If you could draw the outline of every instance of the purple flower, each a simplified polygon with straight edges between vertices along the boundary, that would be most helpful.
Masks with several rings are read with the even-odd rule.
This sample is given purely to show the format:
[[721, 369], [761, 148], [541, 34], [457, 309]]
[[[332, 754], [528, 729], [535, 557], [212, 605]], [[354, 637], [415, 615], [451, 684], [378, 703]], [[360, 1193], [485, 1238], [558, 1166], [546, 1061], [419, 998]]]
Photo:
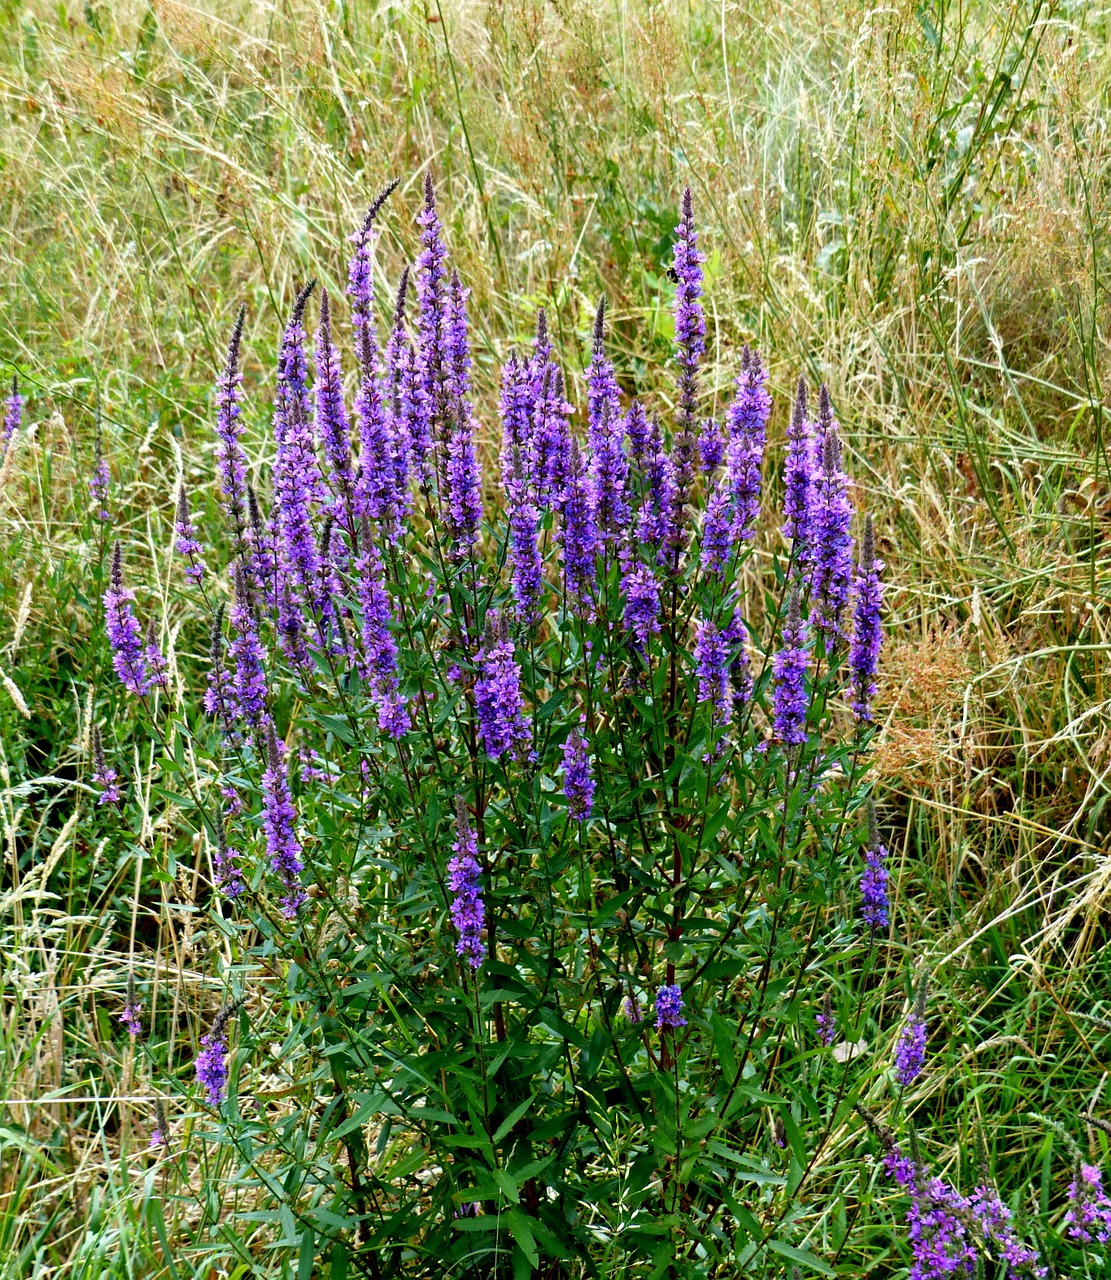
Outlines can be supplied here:
[[762, 366], [759, 355], [745, 347], [742, 356], [742, 371], [736, 382], [736, 395], [727, 413], [727, 474], [734, 505], [734, 539], [752, 539], [760, 510], [761, 470], [766, 438], [766, 426], [771, 410], [771, 398], [766, 388], [767, 372]]
[[220, 793], [224, 802], [224, 812], [227, 817], [237, 817], [243, 810], [242, 799], [235, 787], [230, 785], [221, 786]]
[[355, 345], [364, 378], [372, 376], [376, 359], [376, 342], [374, 319], [373, 255], [376, 238], [375, 220], [383, 205], [399, 184], [398, 180], [393, 180], [379, 193], [369, 207], [360, 229], [348, 238], [355, 247], [349, 263], [347, 293], [350, 304], [356, 340]]
[[692, 196], [688, 186], [682, 196], [680, 221], [676, 229], [676, 238], [673, 248], [673, 275], [676, 281], [674, 308], [675, 324], [676, 358], [679, 368], [678, 428], [673, 443], [680, 512], [688, 499], [694, 460], [694, 429], [699, 365], [705, 350], [705, 321], [700, 300], [703, 290], [702, 254], [697, 248], [698, 236], [694, 225]]
[[534, 389], [530, 367], [522, 363], [515, 351], [511, 351], [502, 371], [500, 406], [502, 426], [502, 442], [501, 463], [503, 482], [514, 465], [514, 455], [525, 458], [523, 470], [528, 473], [531, 458], [530, 447], [533, 424], [532, 418]]
[[647, 459], [650, 437], [651, 425], [643, 407], [638, 399], [633, 399], [625, 416], [624, 432], [629, 438], [633, 459], [637, 465], [643, 467]]
[[122, 1012], [119, 1016], [120, 1023], [125, 1027], [132, 1038], [137, 1037], [142, 1033], [141, 1011], [142, 1006], [137, 997], [133, 974], [129, 972], [127, 982], [127, 988], [125, 1004]]
[[478, 656], [479, 678], [475, 681], [474, 693], [480, 740], [484, 749], [493, 760], [498, 760], [507, 750], [520, 755], [530, 741], [531, 729], [529, 718], [523, 715], [519, 666], [515, 660], [513, 644], [509, 636], [506, 619], [494, 613], [488, 616], [484, 648]]
[[267, 768], [263, 774], [263, 820], [268, 854], [272, 870], [279, 878], [287, 894], [282, 901], [283, 914], [288, 918], [295, 917], [307, 898], [299, 880], [302, 871], [301, 848], [295, 833], [296, 812], [292, 802], [283, 751], [276, 736], [272, 722], [267, 722]]
[[452, 895], [450, 910], [454, 925], [459, 936], [456, 946], [457, 954], [466, 958], [472, 970], [478, 970], [486, 955], [486, 947], [482, 940], [484, 925], [484, 909], [481, 896], [481, 867], [478, 860], [477, 840], [469, 820], [465, 803], [461, 797], [456, 798], [456, 839], [452, 846], [454, 854], [447, 867], [448, 888]]
[[570, 420], [572, 406], [566, 401], [562, 371], [556, 365], [547, 365], [533, 416], [533, 425], [530, 440], [530, 458], [529, 469], [535, 491], [535, 499], [538, 505], [545, 507], [554, 499], [557, 505], [563, 493], [569, 477], [569, 457], [571, 445]]
[[683, 1002], [681, 988], [678, 984], [660, 986], [655, 999], [656, 1017], [656, 1029], [677, 1028], [687, 1025], [687, 1020], [682, 1017]]
[[713, 621], [703, 618], [697, 623], [694, 653], [697, 666], [698, 683], [698, 702], [709, 704], [712, 709], [714, 722], [718, 725], [727, 724], [731, 718], [733, 700], [729, 666], [730, 648], [724, 634]]
[[215, 831], [216, 853], [214, 860], [214, 871], [216, 886], [226, 898], [233, 900], [239, 897], [246, 887], [244, 877], [239, 865], [241, 855], [238, 849], [228, 845], [226, 833], [226, 812], [222, 806], [218, 810], [214, 825]]
[[924, 974], [919, 983], [913, 1009], [902, 1029], [894, 1054], [898, 1082], [904, 1088], [908, 1087], [920, 1074], [924, 1065], [927, 1035], [925, 1013], [928, 988], [928, 977]]
[[721, 635], [727, 650], [729, 666], [729, 673], [734, 712], [739, 711], [751, 698], [753, 685], [747, 649], [748, 633], [742, 619], [739, 606], [735, 606], [731, 617], [722, 630]]
[[21, 424], [25, 399], [19, 391], [17, 375], [13, 374], [11, 394], [7, 400], [3, 425], [0, 431], [0, 461], [5, 456], [12, 439], [19, 430]]
[[827, 992], [823, 998], [822, 1008], [816, 1016], [816, 1023], [819, 1039], [822, 1045], [828, 1047], [833, 1043], [836, 1033], [836, 1022], [833, 1011], [831, 995]]
[[191, 519], [186, 489], [183, 481], [180, 488], [175, 521], [176, 551], [188, 560], [189, 564], [185, 571], [185, 577], [198, 585], [201, 581], [206, 570], [202, 554], [202, 545], [197, 538], [196, 531]]
[[848, 494], [848, 479], [841, 465], [841, 444], [836, 420], [833, 415], [827, 387], [823, 384], [820, 391], [817, 446], [821, 459], [821, 469], [816, 476], [811, 517], [812, 556], [810, 577], [812, 600], [811, 622], [825, 637], [827, 653], [831, 653], [836, 639], [842, 635], [841, 619], [848, 603], [853, 574], [851, 522], [852, 506]]
[[1111, 1200], [1103, 1189], [1101, 1169], [1090, 1164], [1081, 1164], [1068, 1187], [1069, 1204], [1063, 1220], [1068, 1226], [1067, 1233], [1072, 1239], [1087, 1243], [1097, 1242], [1103, 1244], [1111, 1243]]
[[877, 689], [875, 678], [882, 641], [881, 615], [883, 587], [880, 577], [882, 562], [876, 559], [873, 524], [870, 515], [866, 520], [855, 584], [854, 626], [849, 655], [849, 664], [853, 694], [852, 708], [858, 722], [870, 722], [872, 718], [871, 703]]
[[624, 1005], [625, 1014], [629, 1022], [635, 1025], [642, 1022], [644, 1018], [643, 1011], [637, 998], [632, 995], [628, 995], [625, 1000]]
[[239, 369], [240, 350], [246, 312], [245, 306], [240, 306], [232, 333], [225, 365], [216, 382], [216, 465], [225, 513], [232, 526], [237, 554], [243, 550], [246, 530], [246, 456], [240, 442], [243, 429], [240, 423], [242, 394], [242, 375]]
[[[563, 745], [562, 764], [565, 797], [568, 803], [569, 816], [581, 823], [591, 816], [595, 786], [591, 772], [587, 741], [580, 728], [574, 727]], [[585, 724], [585, 715], [581, 722]]]
[[665, 449], [658, 421], [652, 421], [644, 453], [644, 471], [648, 489], [638, 514], [637, 536], [641, 542], [655, 551], [655, 561], [661, 562], [663, 550], [674, 546], [676, 533], [676, 501], [677, 491], [674, 467]]
[[96, 507], [96, 518], [104, 524], [111, 519], [111, 514], [107, 507], [108, 496], [111, 484], [109, 465], [103, 455], [100, 434], [98, 429], [95, 442], [95, 459], [93, 472], [89, 480], [89, 491]]
[[105, 756], [99, 727], [94, 725], [92, 731], [92, 742], [94, 761], [93, 783], [103, 788], [98, 798], [98, 805], [110, 804], [120, 807], [122, 803], [122, 797], [119, 785], [119, 775], [116, 770], [108, 765]]
[[113, 666], [124, 687], [133, 694], [144, 698], [150, 689], [150, 679], [143, 650], [140, 625], [133, 612], [134, 593], [123, 585], [122, 570], [122, 549], [118, 540], [114, 546], [110, 570], [110, 584], [103, 597], [107, 635], [113, 654]]
[[269, 608], [276, 607], [278, 592], [277, 571], [272, 538], [263, 521], [254, 489], [248, 483], [247, 488], [249, 523], [247, 534], [247, 553], [244, 558], [249, 584], [253, 590], [258, 592]]
[[357, 580], [361, 613], [364, 660], [362, 674], [370, 686], [377, 710], [380, 731], [396, 740], [402, 738], [411, 728], [410, 717], [399, 691], [397, 648], [393, 635], [393, 608], [385, 582], [381, 555], [364, 527], [361, 542], [361, 553], [357, 563]]
[[869, 802], [869, 837], [868, 848], [865, 854], [865, 867], [861, 877], [861, 917], [872, 933], [881, 928], [886, 928], [889, 922], [887, 850], [880, 842], [875, 820], [874, 806]]
[[511, 583], [519, 621], [527, 628], [533, 627], [540, 621], [543, 580], [542, 563], [537, 539], [538, 513], [532, 501], [522, 450], [514, 447], [506, 475], [509, 529], [508, 559], [511, 571]]
[[225, 664], [223, 628], [224, 605], [221, 601], [217, 607], [210, 636], [210, 664], [207, 676], [207, 685], [203, 700], [203, 707], [206, 714], [221, 721], [227, 730], [233, 730], [237, 716], [237, 707], [233, 677]]
[[268, 721], [267, 688], [264, 666], [265, 653], [258, 632], [258, 623], [247, 587], [246, 576], [241, 562], [237, 561], [234, 567], [235, 595], [230, 617], [233, 634], [229, 647], [229, 654], [234, 664], [234, 709], [252, 731], [260, 730]]
[[161, 1098], [156, 1098], [154, 1104], [156, 1119], [156, 1124], [151, 1134], [149, 1145], [149, 1149], [154, 1149], [160, 1146], [168, 1147], [169, 1126], [164, 1106]]
[[168, 688], [168, 665], [160, 647], [153, 620], [148, 620], [143, 654], [147, 670], [147, 691], [156, 688]]
[[334, 488], [347, 505], [350, 520], [353, 482], [351, 459], [350, 425], [345, 404], [339, 355], [332, 339], [330, 299], [326, 289], [321, 289], [320, 314], [315, 347], [316, 382], [315, 386], [317, 427], [331, 465]]
[[807, 385], [804, 377], [800, 376], [797, 386], [797, 393], [787, 433], [787, 453], [784, 472], [785, 499], [784, 504], [786, 521], [782, 531], [790, 539], [794, 569], [800, 576], [805, 574], [811, 562], [811, 542], [815, 484], [817, 465], [812, 426], [807, 416]]
[[426, 171], [424, 182], [424, 205], [418, 219], [422, 249], [416, 264], [416, 287], [419, 310], [417, 353], [421, 388], [424, 394], [424, 409], [430, 422], [442, 416], [445, 396], [445, 361], [443, 345], [444, 301], [446, 270], [446, 251], [442, 238], [442, 225], [437, 214], [433, 181], [430, 171]]
[[639, 561], [626, 560], [621, 585], [625, 600], [623, 623], [632, 640], [633, 647], [642, 653], [646, 653], [650, 637], [661, 632], [660, 616], [661, 602], [658, 584], [653, 571]]
[[471, 554], [482, 518], [481, 479], [474, 445], [470, 406], [466, 399], [471, 361], [467, 333], [466, 301], [469, 291], [463, 287], [457, 272], [452, 271], [444, 323], [444, 364], [449, 423], [445, 474], [446, 506], [452, 542], [449, 553], [452, 561], [461, 562]]
[[798, 588], [792, 588], [787, 619], [782, 636], [782, 646], [773, 659], [774, 687], [773, 691], [774, 727], [776, 739], [788, 749], [803, 745], [807, 740], [806, 721], [809, 702], [806, 679], [809, 662], [806, 622], [801, 618]]
[[592, 516], [602, 543], [615, 541], [627, 532], [630, 515], [628, 495], [628, 461], [624, 449], [624, 421], [620, 413], [619, 393], [612, 365], [604, 355], [604, 327], [606, 303], [604, 296], [599, 303], [594, 326], [592, 358], [587, 374], [588, 438], [589, 445], [588, 484]]
[[701, 545], [701, 564], [704, 572], [724, 579], [726, 568], [733, 551], [735, 522], [732, 510], [731, 494], [726, 480], [720, 478], [713, 488], [708, 499], [704, 515]]
[[230, 1004], [222, 1007], [216, 1015], [209, 1033], [201, 1038], [201, 1051], [194, 1062], [197, 1081], [206, 1092], [209, 1105], [217, 1108], [225, 1098], [228, 1075], [227, 1060], [228, 1045], [227, 1024], [238, 1005]]
[[567, 466], [567, 479], [558, 500], [560, 518], [559, 539], [561, 545], [565, 595], [568, 607], [579, 616], [589, 617], [593, 612], [595, 572], [598, 538], [591, 507], [582, 456], [577, 441], [572, 438]]

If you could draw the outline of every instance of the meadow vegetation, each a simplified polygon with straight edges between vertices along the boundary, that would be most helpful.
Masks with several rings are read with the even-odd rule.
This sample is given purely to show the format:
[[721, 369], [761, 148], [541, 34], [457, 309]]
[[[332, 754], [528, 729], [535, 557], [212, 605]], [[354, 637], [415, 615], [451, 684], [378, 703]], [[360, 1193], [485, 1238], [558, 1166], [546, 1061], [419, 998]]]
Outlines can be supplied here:
[[[704, 410], [722, 417], [747, 343], [764, 354], [772, 396], [764, 525], [778, 525], [784, 440], [797, 375], [831, 388], [859, 508], [872, 516], [888, 586], [871, 778], [891, 871], [892, 922], [868, 982], [885, 993], [886, 1024], [869, 1028], [867, 1052], [888, 1061], [920, 972], [929, 971], [929, 1066], [904, 1096], [930, 1168], [970, 1187], [979, 1143], [1003, 1198], [1061, 1275], [1106, 1275], [1111, 1262], [1060, 1241], [1074, 1154], [1108, 1168], [1111, 961], [1105, 955], [1111, 907], [1111, 712], [1108, 698], [1111, 484], [1105, 405], [1111, 173], [1109, 15], [1077, 0], [864, 5], [720, 0], [458, 0], [3, 3], [0, 51], [0, 361], [27, 397], [23, 426], [0, 466], [0, 808], [0, 1276], [343, 1276], [347, 1257], [316, 1255], [259, 1185], [236, 1183], [233, 1149], [205, 1140], [212, 1119], [187, 1089], [173, 1106], [173, 1158], [150, 1158], [150, 1062], [119, 1022], [133, 974], [181, 1082], [224, 993], [213, 963], [230, 944], [212, 918], [205, 841], [184, 819], [154, 739], [131, 732], [128, 698], [113, 674], [102, 605], [114, 539], [126, 546], [129, 580], [157, 610], [172, 683], [195, 686], [207, 663], [209, 616], [186, 589], [172, 552], [176, 497], [185, 481], [198, 527], [218, 527], [213, 390], [240, 302], [251, 474], [264, 481], [276, 352], [296, 291], [311, 276], [342, 300], [350, 235], [388, 179], [401, 182], [381, 216], [376, 271], [382, 317], [402, 267], [416, 260], [422, 179], [433, 171], [452, 260], [468, 288], [479, 454], [496, 475], [499, 375], [511, 348], [526, 349], [541, 305], [568, 375], [568, 400], [583, 405], [597, 298], [609, 299], [607, 346], [621, 391], [674, 409], [671, 254], [684, 186], [692, 188], [706, 260]], [[784, 1275], [817, 1262], [843, 1276], [901, 1276], [907, 1260], [902, 1193], [876, 1171], [877, 1138], [851, 1111], [830, 1134], [791, 1252], [761, 1253], [750, 1274]], [[96, 800], [93, 727], [114, 745], [129, 782], [125, 824]], [[110, 469], [112, 521], [100, 522], [88, 483], [101, 456]], [[386, 1126], [375, 1157], [422, 1174]], [[893, 1094], [877, 1084], [866, 1103], [885, 1115]], [[772, 574], [771, 552], [759, 549], [752, 574]], [[829, 1191], [849, 1178], [852, 1205]], [[442, 1274], [409, 1258], [409, 1274]]]

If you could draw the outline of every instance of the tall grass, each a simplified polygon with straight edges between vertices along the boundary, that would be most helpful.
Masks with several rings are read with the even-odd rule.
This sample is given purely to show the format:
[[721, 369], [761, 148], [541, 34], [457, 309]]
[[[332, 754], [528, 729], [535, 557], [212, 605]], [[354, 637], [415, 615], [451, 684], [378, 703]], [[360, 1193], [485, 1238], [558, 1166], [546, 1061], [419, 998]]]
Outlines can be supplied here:
[[[477, 383], [492, 422], [492, 372], [544, 302], [564, 350], [586, 343], [598, 291], [610, 295], [621, 382], [638, 390], [671, 336], [664, 265], [683, 184], [693, 185], [706, 233], [716, 387], [724, 394], [746, 339], [771, 352], [777, 440], [798, 368], [830, 382], [893, 579], [878, 764], [895, 853], [899, 931], [933, 970], [932, 1070], [918, 1112], [932, 1161], [941, 1168], [983, 1128], [1002, 1184], [1032, 1214], [1060, 1203], [1065, 1173], [1058, 1141], [1030, 1112], [1080, 1117], [1102, 1102], [1108, 1051], [1111, 721], [1106, 683], [1111, 477], [1105, 417], [1111, 65], [1106, 11], [1080, 3], [838, 5], [506, 0], [502, 3], [86, 3], [5, 3], [0, 51], [0, 355], [29, 392], [28, 430], [0, 474], [0, 666], [19, 694], [0, 688], [0, 778], [5, 860], [0, 885], [0, 1275], [95, 1276], [283, 1275], [270, 1224], [229, 1217], [252, 1202], [187, 1112], [174, 1116], [174, 1157], [153, 1170], [145, 1161], [150, 1066], [117, 1027], [129, 968], [149, 974], [178, 1039], [162, 1070], [185, 1071], [193, 1010], [207, 1003], [205, 954], [226, 945], [197, 908], [199, 855], [159, 788], [149, 748], [120, 741], [143, 810], [132, 857], [92, 800], [90, 728], [116, 723], [99, 617], [108, 536], [119, 533], [159, 587], [172, 663], [186, 670], [204, 649], [203, 629], [171, 584], [165, 558], [176, 478], [194, 481], [201, 518], [213, 517], [211, 384], [236, 305], [246, 300], [248, 376], [265, 377], [296, 283], [314, 274], [339, 294], [340, 242], [386, 177], [404, 178], [385, 225], [383, 269], [393, 279], [415, 251], [414, 207], [423, 167], [435, 169], [455, 259], [475, 295]], [[852, 1253], [877, 1276], [893, 1274], [892, 1215], [863, 1184], [852, 1215], [865, 1240]], [[88, 494], [97, 422], [114, 481], [111, 530], [97, 523]], [[842, 1133], [835, 1158], [859, 1160], [860, 1133]]]

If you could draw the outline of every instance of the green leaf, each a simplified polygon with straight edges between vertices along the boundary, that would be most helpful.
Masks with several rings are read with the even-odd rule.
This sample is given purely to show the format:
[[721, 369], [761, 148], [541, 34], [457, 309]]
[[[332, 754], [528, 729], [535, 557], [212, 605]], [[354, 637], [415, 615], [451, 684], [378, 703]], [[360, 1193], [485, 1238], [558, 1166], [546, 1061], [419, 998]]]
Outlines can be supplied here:
[[539, 1264], [539, 1252], [533, 1234], [530, 1219], [518, 1209], [510, 1208], [506, 1215], [507, 1222], [514, 1239], [534, 1268]]
[[770, 1240], [767, 1247], [774, 1252], [800, 1265], [805, 1266], [826, 1276], [835, 1276], [836, 1272], [825, 1262], [806, 1250], [800, 1249], [780, 1241]]
[[315, 1233], [311, 1226], [306, 1226], [302, 1232], [298, 1259], [297, 1280], [312, 1280], [314, 1259], [316, 1250]]
[[511, 1112], [509, 1116], [500, 1124], [493, 1137], [492, 1141], [495, 1146], [504, 1138], [527, 1111], [536, 1097], [535, 1092]]

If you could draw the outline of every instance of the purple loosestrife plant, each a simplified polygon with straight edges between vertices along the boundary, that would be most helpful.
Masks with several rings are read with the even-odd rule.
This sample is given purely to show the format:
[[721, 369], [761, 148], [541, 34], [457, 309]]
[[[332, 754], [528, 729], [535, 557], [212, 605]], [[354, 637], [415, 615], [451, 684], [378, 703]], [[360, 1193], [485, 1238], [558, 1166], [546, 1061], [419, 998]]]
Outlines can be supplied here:
[[122, 1012], [119, 1016], [119, 1021], [126, 1029], [130, 1037], [135, 1038], [142, 1034], [142, 1027], [141, 1014], [142, 1006], [138, 999], [135, 986], [133, 973], [129, 971], [127, 982], [125, 1005]]
[[878, 930], [888, 927], [889, 919], [887, 851], [880, 841], [874, 805], [870, 800], [868, 818], [868, 841], [864, 859], [865, 864], [860, 883], [861, 899], [860, 915], [873, 937]]
[[[770, 400], [761, 359], [742, 353], [733, 401], [708, 425], [699, 381], [707, 340], [700, 250], [688, 194], [674, 251], [679, 408], [659, 385], [652, 342], [633, 341], [644, 399], [625, 400], [605, 346], [605, 305], [598, 307], [586, 373], [568, 384], [554, 335], [573, 325], [573, 297], [560, 285], [529, 349], [496, 368], [471, 356], [466, 282], [452, 271], [429, 179], [414, 270], [402, 272], [392, 324], [380, 345], [375, 326], [376, 202], [353, 239], [345, 272], [351, 322], [325, 298], [311, 354], [304, 327], [310, 287], [301, 290], [279, 340], [270, 441], [254, 456], [241, 424], [261, 416], [240, 371], [241, 320], [216, 392], [216, 460], [227, 519], [204, 535], [213, 623], [208, 668], [177, 662], [174, 696], [130, 706], [143, 732], [175, 753], [176, 812], [194, 823], [211, 858], [212, 891], [194, 903], [213, 917], [210, 978], [259, 971], [266, 986], [251, 1044], [279, 1043], [296, 1080], [325, 1086], [282, 1091], [279, 1106], [222, 1113], [220, 1141], [249, 1139], [258, 1168], [288, 1168], [291, 1178], [257, 1185], [259, 1213], [289, 1207], [326, 1263], [431, 1258], [453, 1272], [470, 1267], [479, 1227], [511, 1220], [515, 1267], [645, 1271], [664, 1258], [682, 1274], [728, 1269], [741, 1253], [768, 1277], [801, 1250], [823, 1251], [811, 1192], [844, 1189], [812, 1126], [815, 1162], [787, 1182], [750, 1088], [776, 1091], [777, 1139], [787, 1141], [798, 1087], [838, 1112], [878, 1084], [875, 1054], [817, 1055], [803, 982], [821, 983], [869, 1026], [891, 1015], [887, 977], [853, 929], [856, 872], [879, 855], [860, 830], [871, 735], [857, 730], [849, 707], [872, 698], [879, 644], [879, 581], [863, 547], [848, 662], [811, 659], [810, 588], [823, 499], [805, 403], [788, 446], [788, 516], [798, 535], [795, 570], [757, 533]], [[106, 604], [115, 663], [136, 691], [150, 691], [163, 657], [149, 652], [117, 557]], [[198, 1096], [220, 1106], [229, 1091], [229, 1005], [205, 1032], [197, 1062]], [[1007, 1216], [985, 1179], [961, 1224], [976, 1250], [1004, 1259]], [[720, 1192], [723, 1173], [741, 1153], [758, 1174], [760, 1248]], [[183, 656], [198, 649], [196, 612], [171, 596], [162, 629]], [[367, 1161], [366, 1132], [392, 1127], [391, 1151], [417, 1153], [407, 1173], [393, 1159]], [[489, 426], [478, 413], [500, 390], [501, 451], [485, 475]], [[244, 1039], [241, 1087], [269, 1091], [264, 1064]], [[866, 924], [880, 917], [878, 864], [861, 886]], [[853, 1242], [822, 1260], [851, 1269]], [[501, 233], [496, 204], [483, 205], [490, 237]], [[116, 781], [99, 761], [96, 783], [111, 795]], [[286, 1265], [288, 1233], [269, 1242]], [[635, 1221], [613, 1199], [626, 1186]], [[229, 1201], [220, 1230], [238, 1227]]]
[[479, 862], [477, 841], [468, 816], [465, 801], [460, 797], [456, 798], [456, 839], [452, 846], [454, 856], [449, 860], [447, 868], [447, 882], [451, 896], [450, 911], [458, 937], [456, 953], [465, 958], [472, 971], [476, 971], [482, 964], [488, 950], [482, 939], [485, 926], [484, 908], [481, 896], [481, 867]]
[[157, 688], [168, 689], [168, 664], [162, 652], [153, 620], [152, 618], [148, 623], [143, 651], [143, 655], [147, 673], [147, 692]]
[[832, 1044], [836, 1036], [836, 1022], [833, 1010], [832, 999], [828, 991], [823, 998], [822, 1006], [815, 1018], [819, 1039], [823, 1046], [828, 1047]]
[[110, 571], [110, 584], [103, 597], [106, 630], [113, 657], [113, 666], [124, 688], [139, 697], [145, 697], [150, 689], [150, 675], [144, 650], [140, 625], [133, 612], [134, 593], [123, 585], [122, 548], [117, 540], [113, 549]]

